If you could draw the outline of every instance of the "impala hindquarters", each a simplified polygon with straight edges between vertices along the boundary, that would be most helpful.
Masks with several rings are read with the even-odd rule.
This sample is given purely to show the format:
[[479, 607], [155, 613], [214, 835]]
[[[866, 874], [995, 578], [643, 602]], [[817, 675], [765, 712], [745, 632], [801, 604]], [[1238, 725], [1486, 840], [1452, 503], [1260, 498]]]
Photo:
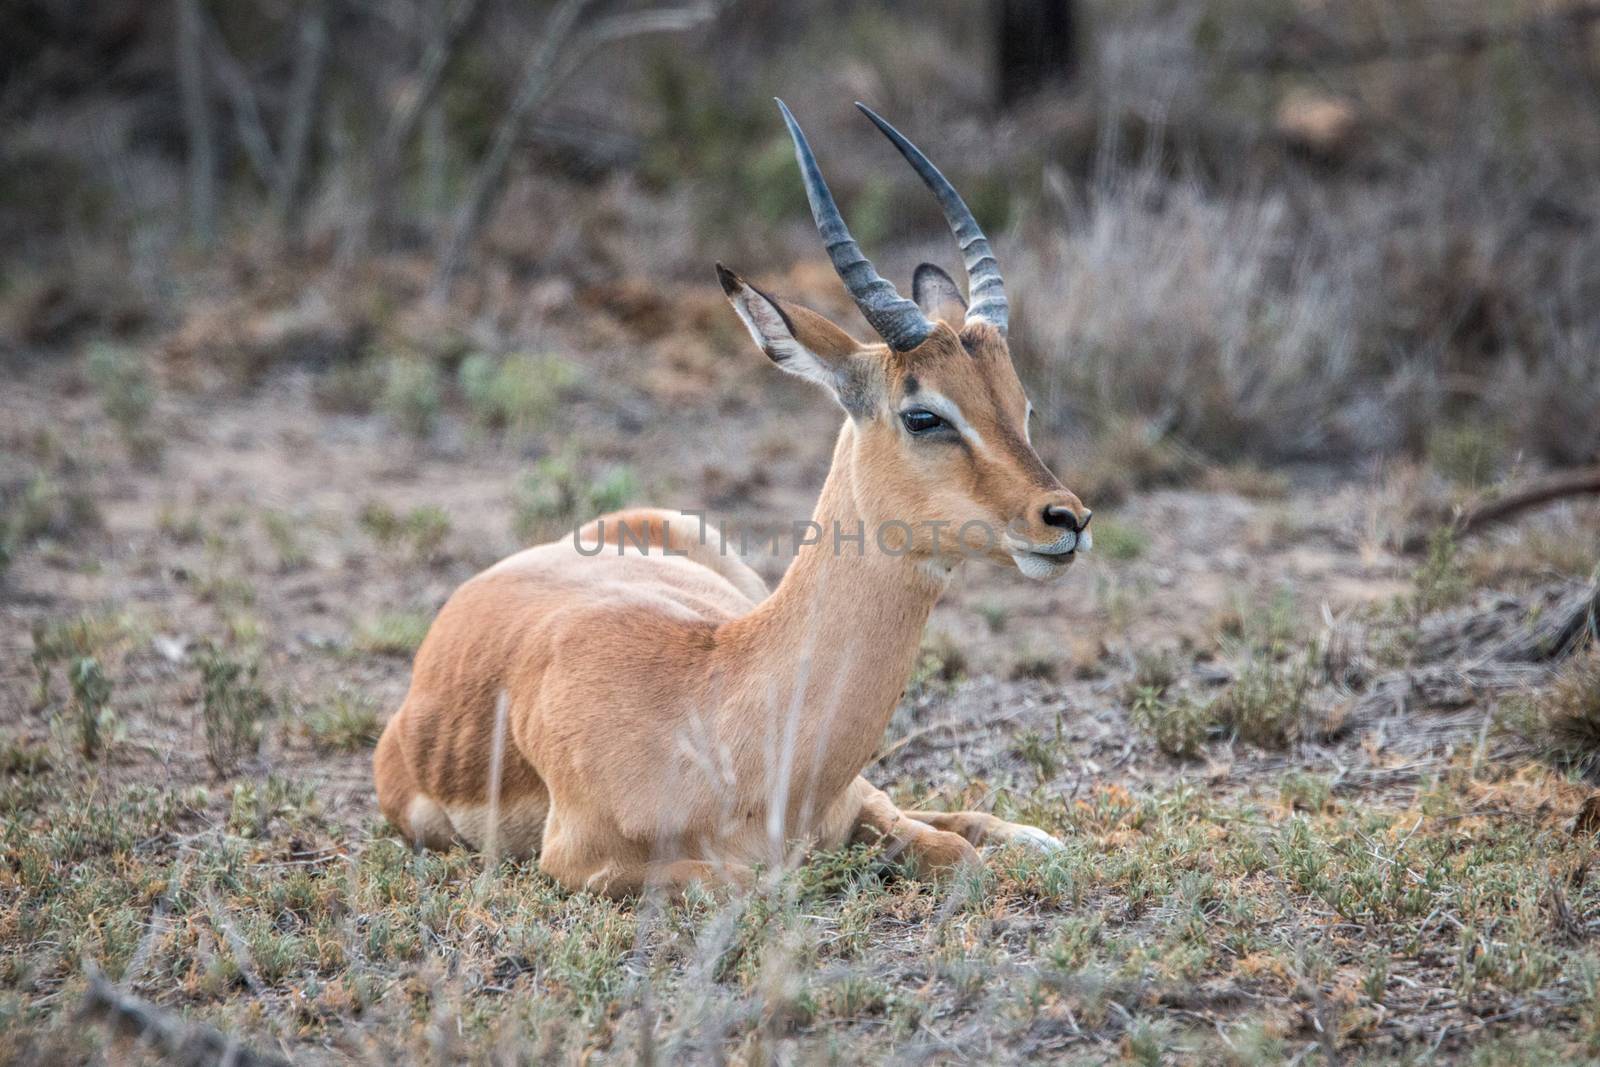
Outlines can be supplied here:
[[1029, 440], [1030, 406], [1009, 358], [1005, 290], [987, 241], [952, 187], [909, 141], [867, 111], [934, 191], [966, 255], [971, 306], [951, 277], [929, 264], [917, 269], [910, 301], [877, 274], [848, 233], [801, 131], [784, 108], [813, 213], [836, 269], [882, 342], [862, 344], [819, 314], [762, 292], [719, 264], [718, 276], [728, 299], [758, 345], [778, 367], [824, 387], [846, 412], [812, 522], [821, 535], [805, 544], [773, 593], [693, 518], [643, 509], [599, 518], [572, 538], [521, 551], [464, 584], [446, 604], [418, 652], [411, 690], [381, 739], [374, 765], [381, 807], [408, 840], [432, 848], [460, 842], [538, 858], [541, 867], [567, 887], [622, 895], [651, 882], [748, 881], [754, 865], [789, 863], [810, 849], [861, 839], [881, 842], [932, 872], [975, 860], [977, 844], [1011, 841], [1051, 847], [1050, 835], [979, 812], [903, 812], [862, 777], [904, 688], [929, 613], [959, 563], [978, 555], [1038, 579], [1060, 577], [1089, 542], [1089, 512], [1040, 461]]

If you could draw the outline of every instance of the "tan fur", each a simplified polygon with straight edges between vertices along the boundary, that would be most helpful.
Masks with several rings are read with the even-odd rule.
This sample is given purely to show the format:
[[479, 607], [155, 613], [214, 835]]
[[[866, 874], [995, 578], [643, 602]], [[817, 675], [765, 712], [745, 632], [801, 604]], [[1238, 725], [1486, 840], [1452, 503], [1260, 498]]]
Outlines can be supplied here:
[[[775, 360], [815, 360], [798, 373], [846, 382], [840, 398], [872, 406], [844, 422], [813, 518], [825, 530], [869, 530], [865, 550], [835, 552], [831, 537], [802, 549], [773, 593], [691, 517], [650, 509], [605, 516], [572, 537], [521, 551], [468, 581], [447, 601], [418, 652], [410, 690], [374, 754], [381, 810], [409, 841], [435, 849], [458, 842], [529, 856], [562, 885], [620, 896], [652, 883], [748, 882], [755, 865], [779, 866], [850, 840], [878, 841], [929, 873], [975, 861], [976, 845], [1008, 840], [1049, 842], [1048, 835], [980, 813], [905, 813], [859, 775], [876, 751], [912, 666], [925, 621], [959, 557], [952, 533], [970, 518], [1012, 529], [1043, 545], [1060, 535], [1042, 519], [1047, 505], [1087, 514], [1043, 466], [1026, 439], [1027, 404], [1002, 337], [987, 324], [941, 325], [910, 354], [858, 343], [823, 317], [793, 305], [779, 305], [734, 279], [728, 294]], [[895, 414], [911, 379], [957, 404], [983, 447], [912, 442]], [[910, 544], [880, 549], [870, 531], [888, 519], [914, 524]], [[488, 795], [500, 701], [506, 707], [498, 799]], [[948, 523], [939, 551], [922, 523]], [[1013, 556], [997, 547], [988, 554], [1009, 566]]]

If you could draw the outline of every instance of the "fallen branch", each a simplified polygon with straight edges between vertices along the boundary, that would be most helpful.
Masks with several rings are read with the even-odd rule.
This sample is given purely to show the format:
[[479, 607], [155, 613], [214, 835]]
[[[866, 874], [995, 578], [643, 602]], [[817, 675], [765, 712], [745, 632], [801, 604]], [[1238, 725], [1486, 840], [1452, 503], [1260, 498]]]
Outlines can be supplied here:
[[[1424, 710], [1435, 713], [1480, 709], [1486, 699], [1529, 692], [1545, 684], [1563, 661], [1592, 643], [1600, 645], [1600, 584], [1562, 585], [1528, 595], [1491, 598], [1425, 619], [1415, 638], [1416, 665], [1376, 676], [1348, 708], [1340, 727], [1346, 732], [1363, 729], [1389, 717]], [[1428, 730], [1414, 719], [1403, 747], [1428, 742]]]
[[[1600, 495], [1600, 467], [1562, 473], [1530, 483], [1491, 500], [1463, 510], [1444, 526], [1454, 537], [1460, 538], [1509, 520], [1531, 509], [1557, 500], [1583, 495]], [[1434, 531], [1426, 533], [1416, 533], [1407, 538], [1402, 546], [1403, 551], [1416, 552], [1425, 549], [1432, 539]]]
[[239, 1043], [236, 1039], [209, 1025], [188, 1022], [176, 1013], [120, 991], [96, 969], [91, 966], [88, 973], [89, 985], [81, 1010], [82, 1018], [105, 1022], [117, 1036], [148, 1043], [161, 1053], [167, 1062], [185, 1067], [216, 1067], [225, 1063], [237, 1067], [288, 1067], [289, 1061], [273, 1055], [257, 1052]]
[[1501, 594], [1483, 598], [1462, 608], [1440, 613], [1421, 622], [1415, 647], [1421, 663], [1457, 661], [1543, 664], [1566, 657], [1579, 646], [1585, 633], [1593, 629], [1595, 616], [1600, 613], [1600, 585], [1564, 583], [1522, 595]]

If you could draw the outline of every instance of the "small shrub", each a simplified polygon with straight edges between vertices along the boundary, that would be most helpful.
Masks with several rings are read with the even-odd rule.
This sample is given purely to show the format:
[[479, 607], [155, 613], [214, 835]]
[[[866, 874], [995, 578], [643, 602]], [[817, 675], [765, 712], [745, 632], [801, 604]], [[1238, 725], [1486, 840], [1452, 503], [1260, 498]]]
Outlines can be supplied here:
[[431, 621], [427, 614], [414, 611], [384, 613], [363, 621], [357, 628], [353, 645], [360, 651], [376, 654], [404, 657], [413, 655], [427, 634]]
[[240, 782], [233, 787], [227, 824], [228, 831], [243, 837], [259, 837], [265, 834], [272, 819], [280, 816], [292, 823], [300, 822], [317, 811], [316, 792], [311, 786], [269, 774], [264, 783]]
[[378, 739], [383, 728], [377, 712], [369, 698], [352, 692], [342, 690], [305, 715], [305, 730], [314, 747], [323, 752], [356, 752], [371, 747]]
[[414, 556], [420, 559], [431, 559], [438, 556], [451, 530], [451, 522], [447, 512], [436, 506], [427, 505], [412, 509], [404, 518], [404, 531]]
[[115, 725], [115, 715], [109, 706], [112, 686], [99, 662], [94, 657], [84, 656], [74, 660], [68, 674], [73, 697], [74, 726], [79, 750], [86, 759], [97, 759], [105, 749], [107, 740]]
[[202, 718], [208, 759], [218, 776], [227, 776], [235, 771], [243, 760], [258, 753], [266, 721], [275, 711], [275, 702], [257, 680], [259, 667], [256, 662], [236, 660], [213, 648], [202, 650], [197, 661], [201, 673], [202, 693]]
[[1310, 693], [1315, 677], [1316, 655], [1314, 651], [1281, 664], [1266, 656], [1252, 658], [1233, 682], [1210, 704], [1210, 712], [1215, 721], [1240, 739], [1266, 749], [1283, 749], [1310, 733]]
[[926, 636], [920, 649], [907, 685], [906, 695], [911, 699], [948, 690], [965, 677], [968, 665], [964, 651], [948, 634], [942, 632]]
[[451, 529], [449, 515], [441, 508], [431, 505], [418, 506], [401, 515], [382, 502], [372, 501], [364, 506], [359, 519], [361, 526], [384, 549], [403, 548], [412, 559], [422, 561], [436, 559]]
[[180, 512], [176, 506], [169, 504], [163, 506], [157, 517], [157, 527], [161, 534], [177, 544], [186, 545], [197, 544], [204, 539], [206, 533], [203, 520], [198, 511], [194, 510]]
[[1330, 806], [1332, 799], [1331, 785], [1326, 777], [1294, 770], [1280, 782], [1280, 799], [1284, 805], [1292, 810], [1320, 814]]
[[1460, 604], [1470, 592], [1465, 572], [1460, 562], [1458, 546], [1453, 533], [1448, 529], [1439, 529], [1430, 539], [1427, 558], [1417, 571], [1411, 606], [1415, 615], [1422, 615], [1442, 610]]
[[30, 658], [35, 674], [35, 690], [32, 702], [33, 708], [42, 709], [51, 704], [51, 685], [55, 667], [60, 664], [74, 664], [86, 659], [98, 659], [101, 655], [117, 646], [129, 635], [130, 626], [122, 616], [83, 614], [66, 619], [34, 623], [32, 630], [33, 649]]
[[1052, 778], [1059, 768], [1059, 740], [1033, 731], [1028, 731], [1019, 737], [1016, 751], [1019, 756], [1034, 768], [1041, 783], [1046, 782]]
[[1208, 709], [1186, 694], [1170, 699], [1164, 695], [1165, 690], [1145, 685], [1135, 690], [1130, 709], [1130, 719], [1136, 727], [1151, 737], [1161, 751], [1175, 758], [1188, 759], [1200, 756], [1213, 721]]
[[1107, 520], [1103, 520], [1092, 527], [1094, 553], [1103, 555], [1118, 561], [1132, 561], [1142, 556], [1148, 547], [1148, 537], [1141, 531], [1134, 527]]
[[1032, 679], [1050, 681], [1057, 677], [1058, 667], [1056, 658], [1051, 652], [1035, 649], [1025, 649], [1014, 657], [1010, 666], [1009, 675], [1012, 680]]
[[1155, 650], [1141, 649], [1134, 653], [1134, 673], [1130, 685], [1134, 692], [1149, 690], [1159, 697], [1163, 697], [1182, 675], [1183, 665], [1177, 653], [1168, 649]]
[[0, 739], [0, 776], [36, 777], [45, 774], [50, 768], [50, 756], [45, 746], [6, 737]]
[[1460, 423], [1437, 426], [1430, 434], [1427, 443], [1427, 454], [1434, 468], [1446, 478], [1467, 489], [1477, 489], [1493, 483], [1500, 471], [1506, 447], [1503, 437], [1496, 429], [1480, 420], [1471, 420]]
[[32, 477], [20, 491], [6, 499], [4, 528], [0, 535], [16, 549], [47, 536], [65, 539], [80, 530], [96, 528], [101, 525], [101, 516], [93, 498], [84, 492], [63, 487], [56, 479], [41, 471]]
[[1509, 703], [1502, 716], [1502, 723], [1525, 743], [1537, 757], [1563, 770], [1578, 773], [1594, 781], [1600, 781], [1600, 647], [1592, 647], [1572, 657], [1558, 672], [1549, 687], [1542, 692], [1517, 699]]
[[1005, 631], [1010, 611], [1010, 606], [1001, 601], [991, 600], [978, 604], [976, 610], [988, 627], [990, 633], [997, 635]]
[[638, 495], [638, 483], [630, 468], [621, 466], [608, 469], [589, 486], [590, 511], [600, 514], [619, 510]]
[[129, 636], [132, 629], [128, 620], [120, 615], [84, 613], [70, 618], [35, 623], [32, 633], [35, 659], [50, 662], [60, 662], [68, 659], [93, 656]]
[[431, 362], [418, 358], [394, 357], [386, 363], [380, 407], [398, 429], [415, 438], [426, 438], [432, 434], [440, 413], [442, 401], [437, 370]]
[[287, 571], [300, 569], [308, 563], [309, 557], [299, 537], [298, 530], [299, 523], [289, 516], [277, 511], [266, 511], [261, 516], [263, 528], [277, 556], [280, 569]]
[[378, 501], [369, 501], [363, 507], [358, 520], [361, 527], [382, 547], [387, 548], [391, 547], [400, 539], [403, 526], [402, 517], [385, 503]]
[[148, 367], [136, 353], [124, 347], [107, 344], [95, 344], [89, 350], [87, 365], [88, 378], [100, 397], [103, 410], [115, 425], [130, 453], [137, 460], [152, 461], [160, 457], [161, 439], [149, 431], [146, 425], [154, 408], [155, 390]]
[[551, 457], [541, 461], [520, 483], [513, 495], [513, 529], [520, 540], [531, 541], [563, 531], [564, 527], [622, 508], [639, 495], [638, 483], [630, 468], [622, 466], [613, 467], [592, 478], [586, 478], [572, 457]]
[[517, 436], [525, 436], [541, 429], [556, 411], [562, 390], [569, 386], [574, 376], [570, 365], [554, 357], [514, 354], [499, 360], [485, 353], [474, 353], [462, 362], [457, 379], [473, 423], [483, 429], [501, 431]]

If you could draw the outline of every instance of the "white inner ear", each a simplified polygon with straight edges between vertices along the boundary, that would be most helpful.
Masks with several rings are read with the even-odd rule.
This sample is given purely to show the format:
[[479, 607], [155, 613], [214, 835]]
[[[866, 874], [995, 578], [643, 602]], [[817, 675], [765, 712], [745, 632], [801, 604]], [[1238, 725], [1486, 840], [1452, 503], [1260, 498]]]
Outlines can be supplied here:
[[782, 316], [772, 304], [752, 289], [745, 287], [732, 302], [737, 313], [760, 348], [783, 370], [834, 390], [838, 385], [838, 377], [824, 362], [792, 336]]
[[939, 277], [925, 283], [917, 294], [919, 306], [925, 315], [935, 315], [947, 308], [951, 308], [960, 314], [966, 312], [966, 303], [959, 290], [950, 279]]

